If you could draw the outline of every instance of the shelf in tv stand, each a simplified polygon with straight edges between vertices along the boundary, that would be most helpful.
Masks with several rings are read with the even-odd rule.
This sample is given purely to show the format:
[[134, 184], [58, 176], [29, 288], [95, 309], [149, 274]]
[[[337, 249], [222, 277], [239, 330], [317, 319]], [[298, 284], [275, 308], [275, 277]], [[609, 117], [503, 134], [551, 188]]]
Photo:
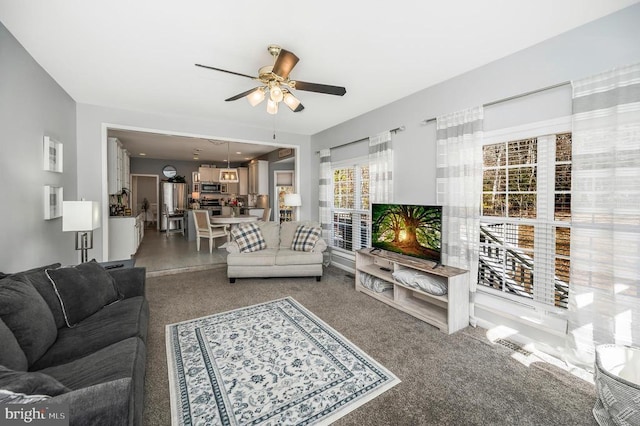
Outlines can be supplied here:
[[[439, 265], [434, 262], [420, 259], [416, 259], [382, 250], [370, 254], [370, 249], [364, 249], [356, 252], [356, 269], [355, 286], [356, 290], [409, 314], [438, 328], [445, 333], [450, 334], [467, 326], [469, 322], [469, 286], [467, 277], [468, 271], [448, 266]], [[446, 295], [439, 296], [405, 285], [394, 280], [392, 272], [401, 269], [407, 269], [419, 271], [425, 275], [430, 275], [443, 282], [447, 285], [448, 291]], [[392, 290], [379, 293], [373, 291], [361, 285], [360, 276], [364, 273], [371, 275], [394, 285]]]

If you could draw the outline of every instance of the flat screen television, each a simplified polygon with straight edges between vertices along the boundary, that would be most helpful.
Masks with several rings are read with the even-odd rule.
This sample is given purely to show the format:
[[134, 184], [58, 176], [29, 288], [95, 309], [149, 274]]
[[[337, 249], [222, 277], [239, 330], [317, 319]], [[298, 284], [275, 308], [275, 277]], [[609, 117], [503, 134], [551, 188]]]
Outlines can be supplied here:
[[372, 247], [414, 257], [430, 260], [440, 264], [441, 258], [442, 206], [436, 206], [397, 204], [381, 204], [373, 203], [372, 208], [372, 228], [371, 239]]

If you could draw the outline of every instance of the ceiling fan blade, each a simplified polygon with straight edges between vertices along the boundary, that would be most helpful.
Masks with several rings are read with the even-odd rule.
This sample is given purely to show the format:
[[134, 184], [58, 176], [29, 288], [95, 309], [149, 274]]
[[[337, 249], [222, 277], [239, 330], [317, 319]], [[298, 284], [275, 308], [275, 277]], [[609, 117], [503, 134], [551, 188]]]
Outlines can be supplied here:
[[195, 64], [195, 66], [213, 70], [227, 73], [243, 77], [246, 77], [252, 79], [257, 79], [257, 77], [250, 76], [245, 74], [235, 72], [213, 67], [200, 64]]
[[346, 89], [344, 87], [313, 83], [306, 82], [300, 81], [295, 81], [293, 88], [300, 90], [340, 96], [342, 96], [346, 93]]
[[246, 91], [234, 96], [227, 99], [224, 101], [234, 101], [242, 98], [260, 89], [263, 86], [259, 86], [259, 87], [254, 88]]
[[300, 111], [304, 110], [304, 106], [301, 104], [299, 104], [297, 108], [292, 112], [302, 112]]
[[282, 48], [274, 64], [272, 71], [275, 74], [285, 79], [288, 77], [291, 71], [295, 66], [299, 60], [299, 59], [295, 54]]

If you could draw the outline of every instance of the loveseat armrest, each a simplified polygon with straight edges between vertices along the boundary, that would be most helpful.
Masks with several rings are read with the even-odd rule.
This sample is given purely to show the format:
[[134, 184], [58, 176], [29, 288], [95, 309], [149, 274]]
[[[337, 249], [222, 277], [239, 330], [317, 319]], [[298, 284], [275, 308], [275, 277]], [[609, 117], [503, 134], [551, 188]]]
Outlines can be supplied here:
[[316, 242], [312, 250], [310, 251], [315, 252], [324, 252], [327, 248], [327, 244], [326, 242], [323, 238], [319, 238]]
[[124, 295], [124, 299], [137, 296], [145, 296], [146, 276], [146, 268], [142, 267], [133, 267], [135, 268], [115, 269], [108, 272], [115, 280], [119, 292]]
[[76, 390], [56, 396], [46, 401], [46, 403], [64, 403], [69, 404], [69, 426], [100, 425], [132, 425], [134, 421], [134, 412], [131, 394], [131, 378], [123, 378]]

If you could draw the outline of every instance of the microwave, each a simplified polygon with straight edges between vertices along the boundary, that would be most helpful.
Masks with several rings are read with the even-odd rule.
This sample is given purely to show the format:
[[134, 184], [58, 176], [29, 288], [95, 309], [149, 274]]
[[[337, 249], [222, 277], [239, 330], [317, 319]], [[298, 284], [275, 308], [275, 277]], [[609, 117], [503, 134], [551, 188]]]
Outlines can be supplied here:
[[200, 185], [200, 192], [203, 193], [220, 193], [221, 191], [221, 185], [218, 183], [211, 183], [201, 182]]

